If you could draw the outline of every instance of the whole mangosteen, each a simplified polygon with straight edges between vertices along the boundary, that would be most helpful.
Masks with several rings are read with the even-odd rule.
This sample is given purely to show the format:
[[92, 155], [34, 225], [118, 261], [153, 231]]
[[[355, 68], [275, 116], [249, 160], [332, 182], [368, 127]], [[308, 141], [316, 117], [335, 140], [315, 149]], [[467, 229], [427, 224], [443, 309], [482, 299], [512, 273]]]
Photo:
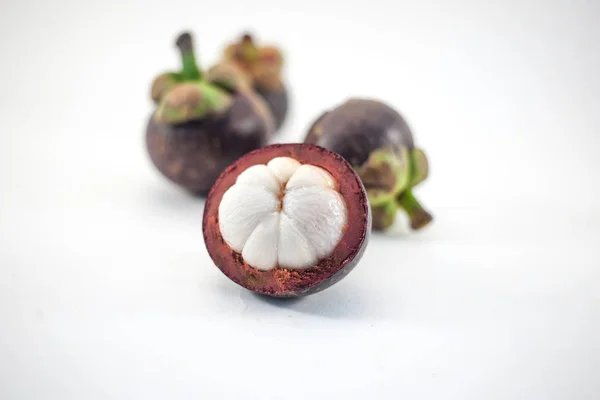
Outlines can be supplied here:
[[246, 152], [265, 146], [274, 130], [274, 123], [272, 115], [263, 99], [239, 76], [230, 77], [229, 90], [225, 90], [219, 85], [207, 79], [196, 63], [191, 35], [186, 32], [177, 37], [176, 44], [181, 53], [183, 68], [177, 72], [169, 72], [159, 75], [152, 84], [151, 96], [157, 107], [147, 123], [146, 138], [147, 149], [153, 163], [167, 178], [191, 192], [203, 195], [207, 194], [219, 175], [226, 167]]
[[323, 148], [308, 144], [277, 144], [253, 151], [243, 156], [223, 172], [209, 193], [206, 203], [203, 220], [204, 241], [209, 254], [216, 265], [231, 280], [252, 291], [276, 297], [290, 297], [310, 294], [322, 290], [339, 281], [357, 265], [365, 250], [371, 228], [371, 215], [367, 195], [360, 179], [348, 162], [338, 154]]
[[[257, 46], [251, 35], [247, 33], [242, 36], [240, 40], [230, 44], [225, 48], [221, 62], [213, 68], [220, 68], [220, 64], [232, 65], [244, 72], [249, 76], [251, 86], [264, 98], [270, 109], [275, 119], [275, 128], [279, 129], [285, 120], [288, 109], [288, 94], [281, 77], [283, 62], [283, 57], [280, 50], [273, 46]], [[209, 77], [213, 73], [212, 69], [208, 71]]]
[[305, 143], [311, 143], [330, 149], [348, 160], [360, 177], [366, 189], [373, 213], [373, 228], [377, 230], [385, 230], [395, 222], [397, 208], [403, 209], [408, 215], [412, 229], [417, 230], [422, 228], [432, 221], [432, 216], [422, 207], [413, 194], [413, 188], [425, 180], [428, 175], [428, 161], [424, 152], [414, 146], [413, 134], [406, 121], [397, 111], [380, 101], [369, 99], [353, 98], [321, 115], [312, 125], [305, 139]]

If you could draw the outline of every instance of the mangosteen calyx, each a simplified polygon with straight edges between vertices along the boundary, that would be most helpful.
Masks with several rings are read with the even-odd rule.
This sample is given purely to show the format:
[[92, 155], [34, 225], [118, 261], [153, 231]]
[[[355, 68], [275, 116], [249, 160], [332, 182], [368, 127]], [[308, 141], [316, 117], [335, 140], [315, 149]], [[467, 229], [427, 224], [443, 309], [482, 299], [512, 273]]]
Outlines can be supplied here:
[[233, 102], [233, 97], [221, 89], [202, 81], [191, 81], [189, 82], [183, 82], [174, 86], [163, 98], [160, 102], [155, 112], [154, 117], [159, 123], [172, 124], [178, 124], [194, 120], [198, 120], [210, 115], [221, 115], [228, 111]]
[[165, 73], [158, 75], [154, 80], [151, 86], [151, 91], [150, 95], [153, 102], [157, 104], [163, 96], [179, 82], [182, 80], [181, 74], [178, 72], [165, 72]]
[[193, 47], [193, 40], [190, 32], [183, 32], [176, 40], [176, 45], [181, 54], [182, 66], [181, 70], [177, 72], [168, 72], [160, 75], [154, 80], [151, 91], [151, 96], [157, 105], [154, 117], [157, 122], [167, 124], [179, 124], [204, 118], [208, 116], [224, 114], [231, 106], [233, 102], [231, 94], [219, 87], [207, 81], [197, 65]]
[[373, 229], [380, 231], [388, 228], [394, 224], [397, 214], [397, 205], [393, 202], [387, 202], [380, 205], [371, 205], [372, 215], [373, 220], [372, 223]]
[[410, 154], [411, 167], [412, 171], [410, 178], [410, 187], [414, 187], [425, 181], [428, 176], [429, 172], [429, 165], [428, 160], [423, 150], [417, 148], [413, 148]]
[[251, 80], [251, 85], [261, 90], [276, 91], [283, 91], [283, 85], [281, 75], [283, 64], [283, 57], [280, 50], [273, 46], [258, 46], [252, 37], [249, 33], [245, 33], [240, 40], [231, 44], [226, 48], [221, 63], [231, 63], [236, 65], [248, 74]]
[[376, 230], [384, 230], [388, 228], [394, 223], [396, 216], [396, 208], [400, 207], [406, 211], [410, 219], [411, 228], [416, 230], [425, 227], [432, 219], [431, 215], [424, 210], [412, 193], [411, 189], [425, 180], [428, 174], [428, 163], [424, 152], [420, 149], [409, 150], [405, 146], [395, 150], [390, 146], [372, 151], [366, 162], [356, 169], [366, 189], [373, 212], [373, 225]]
[[405, 188], [409, 182], [409, 157], [407, 148], [401, 148], [398, 152], [390, 147], [386, 147], [372, 152], [366, 162], [357, 168], [357, 172], [366, 188], [371, 205], [380, 205], [393, 200], [395, 196]]
[[225, 62], [221, 62], [208, 69], [207, 73], [207, 81], [231, 93], [238, 91], [243, 91], [247, 92], [252, 90], [252, 79], [250, 75], [246, 73], [243, 69], [236, 64]]
[[395, 219], [397, 207], [402, 208], [408, 216], [410, 221], [410, 225], [413, 230], [418, 230], [423, 228], [431, 222], [433, 218], [421, 205], [412, 193], [412, 189], [424, 181], [428, 175], [428, 162], [425, 153], [420, 149], [414, 148], [410, 151], [403, 147], [400, 152], [404, 167], [398, 176], [398, 184], [394, 189], [391, 197], [373, 195], [373, 214], [379, 216], [379, 220], [373, 223], [376, 229], [383, 230], [390, 228]]
[[241, 38], [225, 47], [221, 58], [217, 64], [207, 71], [208, 81], [231, 93], [237, 91], [256, 91], [264, 100], [273, 116], [276, 131], [282, 126], [286, 118], [289, 106], [288, 92], [282, 79], [283, 57], [279, 49], [273, 46], [258, 46], [250, 34], [246, 32]]

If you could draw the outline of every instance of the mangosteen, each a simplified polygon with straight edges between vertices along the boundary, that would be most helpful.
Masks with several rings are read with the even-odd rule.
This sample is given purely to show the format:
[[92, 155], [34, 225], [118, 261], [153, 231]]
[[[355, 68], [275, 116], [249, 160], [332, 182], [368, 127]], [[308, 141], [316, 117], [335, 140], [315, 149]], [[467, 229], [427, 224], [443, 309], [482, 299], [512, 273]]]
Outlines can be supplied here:
[[366, 189], [372, 209], [373, 219], [373, 229], [384, 230], [390, 227], [395, 221], [398, 207], [408, 214], [412, 230], [419, 230], [432, 221], [432, 216], [421, 205], [413, 194], [413, 188], [425, 180], [428, 175], [428, 161], [424, 152], [414, 146], [413, 134], [405, 119], [395, 110], [380, 101], [369, 99], [353, 98], [316, 118], [304, 141], [330, 149], [348, 160], [360, 177]]
[[[238, 68], [249, 76], [251, 86], [258, 92], [268, 105], [275, 119], [275, 128], [279, 130], [285, 119], [288, 108], [288, 94], [281, 77], [283, 62], [283, 57], [280, 50], [273, 46], [257, 46], [253, 38], [250, 34], [246, 33], [236, 42], [230, 44], [225, 48], [221, 62], [213, 68], [220, 68], [219, 64], [233, 65]], [[212, 69], [208, 71], [209, 76], [213, 73]]]
[[157, 107], [147, 123], [146, 138], [147, 149], [153, 163], [167, 178], [191, 192], [206, 195], [220, 174], [226, 167], [246, 152], [265, 146], [274, 130], [274, 121], [266, 103], [251, 87], [240, 80], [232, 81], [228, 91], [208, 80], [203, 72], [197, 66], [193, 48], [192, 36], [186, 32], [177, 37], [176, 44], [180, 51], [183, 65], [179, 72], [169, 72], [159, 75], [152, 84], [151, 96]]
[[367, 195], [360, 179], [349, 163], [338, 154], [318, 146], [297, 143], [271, 145], [249, 153], [239, 159], [222, 173], [208, 195], [203, 218], [203, 230], [206, 247], [210, 256], [218, 268], [234, 282], [254, 292], [277, 297], [291, 297], [316, 293], [339, 281], [355, 267], [365, 251], [371, 228], [371, 215]]

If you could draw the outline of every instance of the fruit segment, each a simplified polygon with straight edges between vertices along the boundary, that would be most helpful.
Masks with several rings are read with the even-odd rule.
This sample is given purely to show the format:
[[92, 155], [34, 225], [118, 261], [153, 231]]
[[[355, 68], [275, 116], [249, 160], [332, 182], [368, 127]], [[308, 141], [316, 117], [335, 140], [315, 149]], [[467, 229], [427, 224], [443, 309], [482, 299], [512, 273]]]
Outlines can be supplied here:
[[240, 174], [235, 184], [226, 191], [219, 208], [220, 228], [224, 239], [234, 251], [240, 252], [246, 263], [255, 268], [262, 270], [267, 270], [278, 267], [297, 269], [307, 268], [315, 265], [318, 259], [329, 256], [341, 238], [347, 221], [346, 206], [340, 194], [335, 189], [336, 185], [332, 176], [322, 168], [307, 164], [302, 165], [293, 159], [279, 157], [266, 164], [253, 165]]

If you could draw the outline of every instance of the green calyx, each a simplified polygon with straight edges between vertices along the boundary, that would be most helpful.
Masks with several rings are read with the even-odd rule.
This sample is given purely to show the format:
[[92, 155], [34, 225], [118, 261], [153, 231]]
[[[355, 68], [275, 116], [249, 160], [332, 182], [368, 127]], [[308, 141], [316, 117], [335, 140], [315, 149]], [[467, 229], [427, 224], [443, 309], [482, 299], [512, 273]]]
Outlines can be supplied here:
[[365, 187], [370, 203], [375, 206], [384, 204], [389, 201], [407, 185], [409, 181], [409, 154], [407, 149], [403, 148], [398, 152], [388, 148], [381, 148], [371, 153], [368, 159], [357, 171]]
[[372, 217], [372, 226], [374, 230], [381, 231], [385, 230], [391, 227], [396, 220], [397, 212], [397, 206], [394, 200], [392, 200], [387, 202], [380, 205], [371, 205]]
[[206, 76], [207, 81], [230, 92], [239, 91], [250, 90], [252, 84], [249, 75], [234, 63], [221, 62], [221, 63], [215, 65], [208, 70]]
[[412, 188], [423, 182], [428, 177], [428, 162], [425, 153], [420, 149], [412, 149], [402, 148], [398, 151], [390, 148], [381, 148], [371, 153], [369, 158], [357, 171], [365, 187], [371, 205], [373, 218], [373, 230], [385, 230], [392, 226], [396, 218], [397, 209], [401, 208], [408, 214], [412, 230], [417, 230], [422, 228], [432, 221], [432, 217], [420, 204], [412, 193]]
[[180, 71], [163, 73], [154, 80], [150, 96], [157, 105], [154, 117], [159, 123], [172, 124], [182, 123], [203, 118], [210, 115], [219, 115], [228, 110], [233, 100], [227, 92], [205, 80], [204, 75], [197, 64], [194, 52], [192, 36], [187, 31], [178, 36], [176, 43], [181, 55], [182, 67]]
[[197, 82], [184, 82], [177, 85], [163, 97], [158, 106], [154, 116], [158, 122], [168, 124], [176, 124], [198, 119], [201, 119], [210, 115], [219, 115], [227, 111], [231, 105], [233, 100], [231, 96], [226, 92], [206, 82], [199, 81]]
[[423, 182], [428, 177], [429, 169], [428, 161], [424, 151], [420, 149], [415, 148], [410, 152], [411, 173], [410, 182], [409, 186], [412, 188]]
[[181, 74], [176, 72], [167, 72], [157, 76], [154, 80], [151, 87], [151, 97], [154, 102], [158, 103], [163, 96], [169, 91], [178, 83], [182, 81]]

